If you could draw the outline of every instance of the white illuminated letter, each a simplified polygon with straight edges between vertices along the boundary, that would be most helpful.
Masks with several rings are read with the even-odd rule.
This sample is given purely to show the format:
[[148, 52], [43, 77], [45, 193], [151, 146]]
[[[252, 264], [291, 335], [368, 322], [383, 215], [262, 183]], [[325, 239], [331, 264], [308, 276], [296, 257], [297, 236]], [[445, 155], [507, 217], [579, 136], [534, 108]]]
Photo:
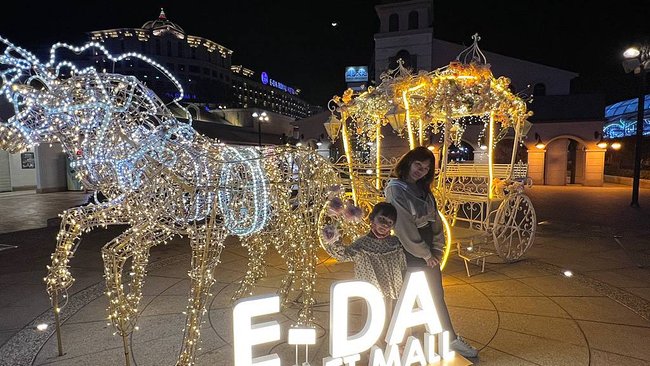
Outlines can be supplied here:
[[354, 354], [356, 355], [352, 355], [344, 357], [343, 356], [343, 361], [346, 366], [355, 366], [357, 361], [361, 360], [360, 359], [360, 355], [358, 354]]
[[448, 331], [444, 331], [443, 333], [438, 335], [438, 351], [439, 355], [441, 355], [443, 359], [447, 360], [455, 357], [455, 352], [450, 350], [450, 344], [449, 333]]
[[252, 351], [252, 346], [269, 342], [280, 340], [280, 324], [276, 321], [256, 324], [252, 325], [252, 317], [276, 313], [280, 311], [280, 298], [276, 295], [264, 295], [243, 299], [237, 302], [233, 309], [233, 320], [234, 362], [235, 366], [281, 366], [281, 360], [277, 354], [272, 354], [261, 357], [253, 358]]
[[407, 343], [404, 352], [402, 356], [402, 366], [409, 366], [417, 362], [420, 365], [427, 365], [428, 363], [426, 359], [419, 340], [412, 336], [408, 336]]
[[[423, 271], [416, 272], [407, 272], [407, 274], [395, 310], [393, 314], [387, 334], [386, 341], [389, 345], [402, 343], [406, 329], [419, 325], [424, 324], [428, 333], [434, 334], [442, 332], [441, 324], [431, 295], [426, 277]], [[413, 310], [415, 305], [417, 305], [417, 309]]]
[[373, 346], [370, 355], [369, 362], [369, 366], [400, 366], [401, 364], [398, 346], [396, 345], [388, 345], [385, 354], [378, 346]]
[[[384, 327], [386, 311], [383, 297], [380, 291], [370, 283], [362, 281], [340, 281], [332, 284], [330, 295], [330, 351], [333, 358], [357, 354], [367, 350], [376, 343]], [[365, 300], [368, 308], [368, 313], [364, 328], [358, 333], [350, 337], [348, 335], [348, 328], [349, 298], [358, 297]]]
[[[436, 336], [425, 332], [424, 337], [424, 350], [427, 360], [430, 364], [433, 363], [439, 362], [441, 358], [436, 352], [435, 346]], [[447, 333], [448, 338], [448, 332], [446, 331], [442, 333]]]
[[329, 357], [325, 357], [327, 358], [323, 358], [323, 366], [342, 366], [343, 364], [343, 359], [338, 357], [337, 358]]

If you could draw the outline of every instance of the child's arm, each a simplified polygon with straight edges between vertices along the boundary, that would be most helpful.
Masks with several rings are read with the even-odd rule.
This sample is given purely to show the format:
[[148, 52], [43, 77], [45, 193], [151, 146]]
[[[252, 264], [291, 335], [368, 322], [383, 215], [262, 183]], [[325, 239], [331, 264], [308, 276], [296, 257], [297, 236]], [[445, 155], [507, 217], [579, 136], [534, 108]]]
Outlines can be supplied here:
[[348, 246], [343, 245], [339, 240], [335, 242], [330, 244], [325, 245], [325, 249], [327, 253], [338, 261], [342, 262], [346, 262], [353, 261], [357, 253], [356, 246], [356, 240], [352, 245]]

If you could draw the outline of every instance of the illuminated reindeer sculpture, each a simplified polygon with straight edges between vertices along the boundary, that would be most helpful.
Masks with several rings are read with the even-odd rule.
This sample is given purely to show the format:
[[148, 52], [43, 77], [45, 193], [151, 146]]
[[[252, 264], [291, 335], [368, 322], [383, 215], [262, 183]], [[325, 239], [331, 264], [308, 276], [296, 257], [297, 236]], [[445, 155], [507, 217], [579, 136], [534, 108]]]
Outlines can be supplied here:
[[270, 243], [274, 243], [287, 262], [288, 272], [280, 292], [286, 296], [299, 272], [303, 304], [299, 322], [307, 325], [312, 321], [313, 285], [315, 278], [318, 215], [326, 200], [329, 188], [338, 181], [337, 173], [327, 161], [311, 150], [285, 146], [260, 148], [226, 145], [200, 135], [189, 124], [176, 120], [167, 105], [135, 77], [98, 72], [93, 68], [79, 69], [70, 61], [55, 61], [59, 52], [83, 52], [93, 47], [115, 62], [128, 58], [139, 58], [156, 67], [179, 88], [181, 95], [173, 104], [182, 98], [182, 88], [169, 72], [149, 58], [131, 53], [113, 57], [101, 45], [93, 43], [80, 48], [58, 43], [51, 48], [49, 63], [41, 63], [35, 56], [0, 37], [5, 50], [0, 56], [0, 91], [14, 108], [14, 115], [0, 124], [0, 148], [14, 153], [44, 143], [59, 142], [85, 188], [101, 192], [109, 199], [105, 202], [64, 211], [55, 251], [45, 279], [58, 324], [59, 305], [74, 280], [69, 271], [69, 261], [80, 241], [81, 234], [98, 226], [127, 224], [129, 228], [102, 248], [109, 318], [123, 339], [126, 363], [130, 362], [128, 336], [135, 328], [150, 249], [154, 246], [168, 241], [175, 235], [187, 236], [190, 240], [192, 255], [190, 272], [191, 288], [183, 344], [177, 365], [192, 365], [200, 336], [200, 326], [225, 237], [230, 234], [242, 237], [249, 250], [249, 270], [237, 295], [245, 295], [263, 274], [263, 257]]

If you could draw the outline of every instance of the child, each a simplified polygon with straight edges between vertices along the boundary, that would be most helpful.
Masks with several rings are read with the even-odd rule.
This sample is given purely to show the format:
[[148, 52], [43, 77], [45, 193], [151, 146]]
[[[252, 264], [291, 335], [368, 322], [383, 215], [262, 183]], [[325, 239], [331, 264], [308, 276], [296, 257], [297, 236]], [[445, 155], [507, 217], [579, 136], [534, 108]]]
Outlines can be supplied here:
[[[369, 217], [371, 228], [369, 233], [355, 240], [350, 246], [344, 246], [339, 240], [331, 243], [326, 243], [325, 249], [333, 257], [339, 261], [354, 261], [355, 278], [366, 281], [376, 286], [383, 294], [386, 304], [387, 317], [390, 318], [394, 304], [400, 293], [403, 279], [403, 273], [406, 269], [406, 260], [403, 248], [398, 238], [390, 234], [397, 218], [397, 212], [394, 206], [386, 202], [382, 202], [375, 205]], [[388, 324], [386, 324], [383, 332], [385, 332]]]

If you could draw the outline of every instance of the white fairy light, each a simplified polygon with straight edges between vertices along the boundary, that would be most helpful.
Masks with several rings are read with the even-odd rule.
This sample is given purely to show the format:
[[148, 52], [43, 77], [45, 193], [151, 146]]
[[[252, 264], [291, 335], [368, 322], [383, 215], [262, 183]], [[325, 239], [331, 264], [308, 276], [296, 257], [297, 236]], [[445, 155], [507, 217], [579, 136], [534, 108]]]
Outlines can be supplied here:
[[[279, 292], [284, 304], [295, 283], [300, 285], [303, 308], [298, 317], [298, 326], [313, 322], [313, 313], [318, 241], [318, 219], [330, 187], [339, 182], [338, 171], [312, 149], [287, 146], [258, 148], [226, 145], [201, 135], [192, 128], [190, 113], [177, 103], [184, 96], [180, 83], [163, 67], [152, 59], [132, 52], [113, 57], [100, 43], [90, 43], [78, 48], [61, 42], [51, 46], [49, 61], [43, 64], [32, 54], [1, 37], [5, 50], [0, 56], [0, 92], [14, 108], [14, 116], [0, 124], [0, 149], [16, 152], [45, 143], [59, 142], [84, 188], [104, 194], [108, 201], [71, 209], [64, 212], [60, 231], [45, 281], [54, 309], [59, 313], [67, 290], [75, 282], [69, 270], [69, 261], [78, 247], [82, 233], [107, 225], [128, 224], [129, 229], [102, 248], [108, 303], [108, 320], [127, 344], [129, 334], [135, 330], [151, 246], [167, 243], [175, 235], [189, 236], [192, 252], [190, 293], [179, 365], [192, 365], [199, 344], [201, 319], [204, 313], [225, 237], [229, 234], [245, 237], [250, 256], [248, 270], [237, 296], [248, 293], [265, 272], [263, 256], [272, 244], [287, 263], [288, 273]], [[135, 77], [97, 71], [94, 67], [79, 68], [71, 61], [58, 59], [62, 49], [79, 54], [92, 48], [114, 62], [134, 58], [140, 59], [156, 68], [178, 88], [180, 96], [172, 101], [187, 117], [189, 123], [178, 121], [167, 104]]]

